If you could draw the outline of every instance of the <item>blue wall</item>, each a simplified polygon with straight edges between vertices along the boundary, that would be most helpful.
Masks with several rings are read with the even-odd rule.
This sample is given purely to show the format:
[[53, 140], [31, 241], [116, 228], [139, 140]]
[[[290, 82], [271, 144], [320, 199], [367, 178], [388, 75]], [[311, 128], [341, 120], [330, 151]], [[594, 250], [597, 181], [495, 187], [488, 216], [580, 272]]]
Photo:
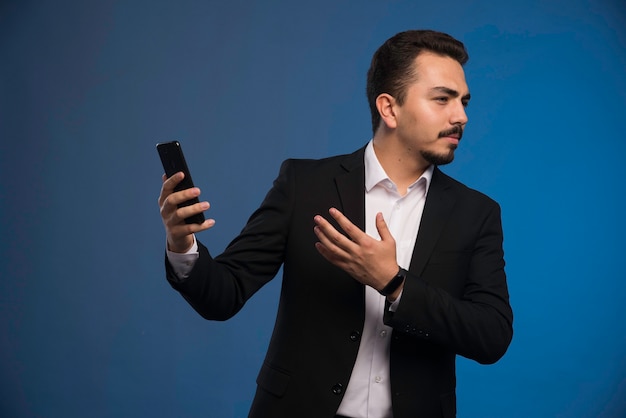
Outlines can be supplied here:
[[454, 163], [444, 171], [496, 198], [502, 205], [510, 290], [516, 316], [514, 341], [507, 354], [496, 366], [481, 366], [458, 359], [458, 417], [626, 417], [625, 197], [626, 17], [623, 0], [499, 1], [267, 1], [18, 1], [4, 0], [0, 12], [0, 415], [10, 417], [154, 416], [159, 417], [245, 417], [275, 316], [279, 278], [259, 293], [234, 320], [224, 323], [205, 322], [167, 285], [162, 271], [164, 236], [156, 202], [162, 173], [154, 143], [175, 139], [182, 141], [195, 179], [213, 205], [217, 226], [199, 237], [218, 253], [240, 228], [267, 191], [283, 158], [320, 157], [354, 150], [368, 141], [371, 131], [363, 83], [371, 54], [385, 39], [401, 30], [426, 27], [446, 31], [466, 42], [471, 56], [466, 71], [473, 98], [469, 110], [470, 123]]

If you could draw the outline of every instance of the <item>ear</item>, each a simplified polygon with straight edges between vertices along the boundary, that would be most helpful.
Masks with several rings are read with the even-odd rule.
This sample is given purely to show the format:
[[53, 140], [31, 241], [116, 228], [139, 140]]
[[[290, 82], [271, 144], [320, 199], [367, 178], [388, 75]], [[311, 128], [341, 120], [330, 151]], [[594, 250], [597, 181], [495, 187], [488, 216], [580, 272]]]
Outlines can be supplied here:
[[381, 117], [382, 122], [390, 129], [395, 129], [397, 126], [396, 116], [395, 111], [396, 101], [394, 97], [386, 93], [381, 93], [376, 99], [376, 106], [379, 113]]

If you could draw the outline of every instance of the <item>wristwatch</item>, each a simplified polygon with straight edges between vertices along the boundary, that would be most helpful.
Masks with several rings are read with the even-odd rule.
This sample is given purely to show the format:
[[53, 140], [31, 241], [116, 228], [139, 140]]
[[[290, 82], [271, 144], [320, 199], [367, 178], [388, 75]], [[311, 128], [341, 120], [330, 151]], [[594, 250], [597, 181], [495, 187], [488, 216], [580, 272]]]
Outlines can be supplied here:
[[391, 280], [383, 289], [379, 291], [380, 294], [386, 297], [392, 294], [399, 288], [406, 278], [408, 271], [402, 268], [401, 267], [395, 277], [391, 279]]

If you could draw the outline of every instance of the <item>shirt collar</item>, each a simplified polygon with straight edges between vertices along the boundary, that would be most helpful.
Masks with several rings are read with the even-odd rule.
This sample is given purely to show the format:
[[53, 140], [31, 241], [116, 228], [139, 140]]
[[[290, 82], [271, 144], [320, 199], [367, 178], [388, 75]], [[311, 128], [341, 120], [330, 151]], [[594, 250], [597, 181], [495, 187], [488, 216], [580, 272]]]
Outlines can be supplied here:
[[[373, 140], [370, 140], [366, 147], [364, 155], [365, 175], [365, 184], [366, 192], [368, 192], [377, 185], [383, 182], [385, 182], [391, 185], [395, 185], [388, 176], [378, 159], [375, 153], [373, 145]], [[431, 164], [417, 180], [413, 184], [409, 186], [409, 190], [421, 181], [425, 181], [425, 193], [427, 193], [431, 182], [434, 169], [434, 165]]]

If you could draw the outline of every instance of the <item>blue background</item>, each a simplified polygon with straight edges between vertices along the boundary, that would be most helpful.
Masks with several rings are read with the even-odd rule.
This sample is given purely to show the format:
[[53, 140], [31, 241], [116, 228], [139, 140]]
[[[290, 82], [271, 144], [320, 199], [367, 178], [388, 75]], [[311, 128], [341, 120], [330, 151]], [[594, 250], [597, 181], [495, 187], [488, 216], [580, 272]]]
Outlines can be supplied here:
[[210, 212], [218, 224], [199, 238], [217, 253], [232, 239], [267, 192], [282, 160], [289, 157], [321, 157], [354, 150], [370, 139], [370, 123], [364, 88], [371, 53], [388, 37], [409, 28], [431, 28], [448, 32], [465, 42], [471, 57], [465, 69], [473, 100], [468, 110], [470, 121], [456, 159], [444, 171], [495, 198], [502, 204], [508, 277], [515, 318], [515, 338], [506, 356], [493, 367], [458, 359], [458, 417], [626, 417], [626, 287], [625, 234], [626, 15], [623, 0], [517, 1], [253, 1], [2, 1], [0, 11], [0, 416], [83, 417], [144, 416], [167, 417], [245, 417], [273, 324], [280, 278], [268, 285], [233, 319], [225, 323], [203, 321], [165, 282], [163, 268], [164, 235], [156, 203], [162, 170], [154, 146], [156, 142], [180, 139], [196, 181], [213, 207]]

